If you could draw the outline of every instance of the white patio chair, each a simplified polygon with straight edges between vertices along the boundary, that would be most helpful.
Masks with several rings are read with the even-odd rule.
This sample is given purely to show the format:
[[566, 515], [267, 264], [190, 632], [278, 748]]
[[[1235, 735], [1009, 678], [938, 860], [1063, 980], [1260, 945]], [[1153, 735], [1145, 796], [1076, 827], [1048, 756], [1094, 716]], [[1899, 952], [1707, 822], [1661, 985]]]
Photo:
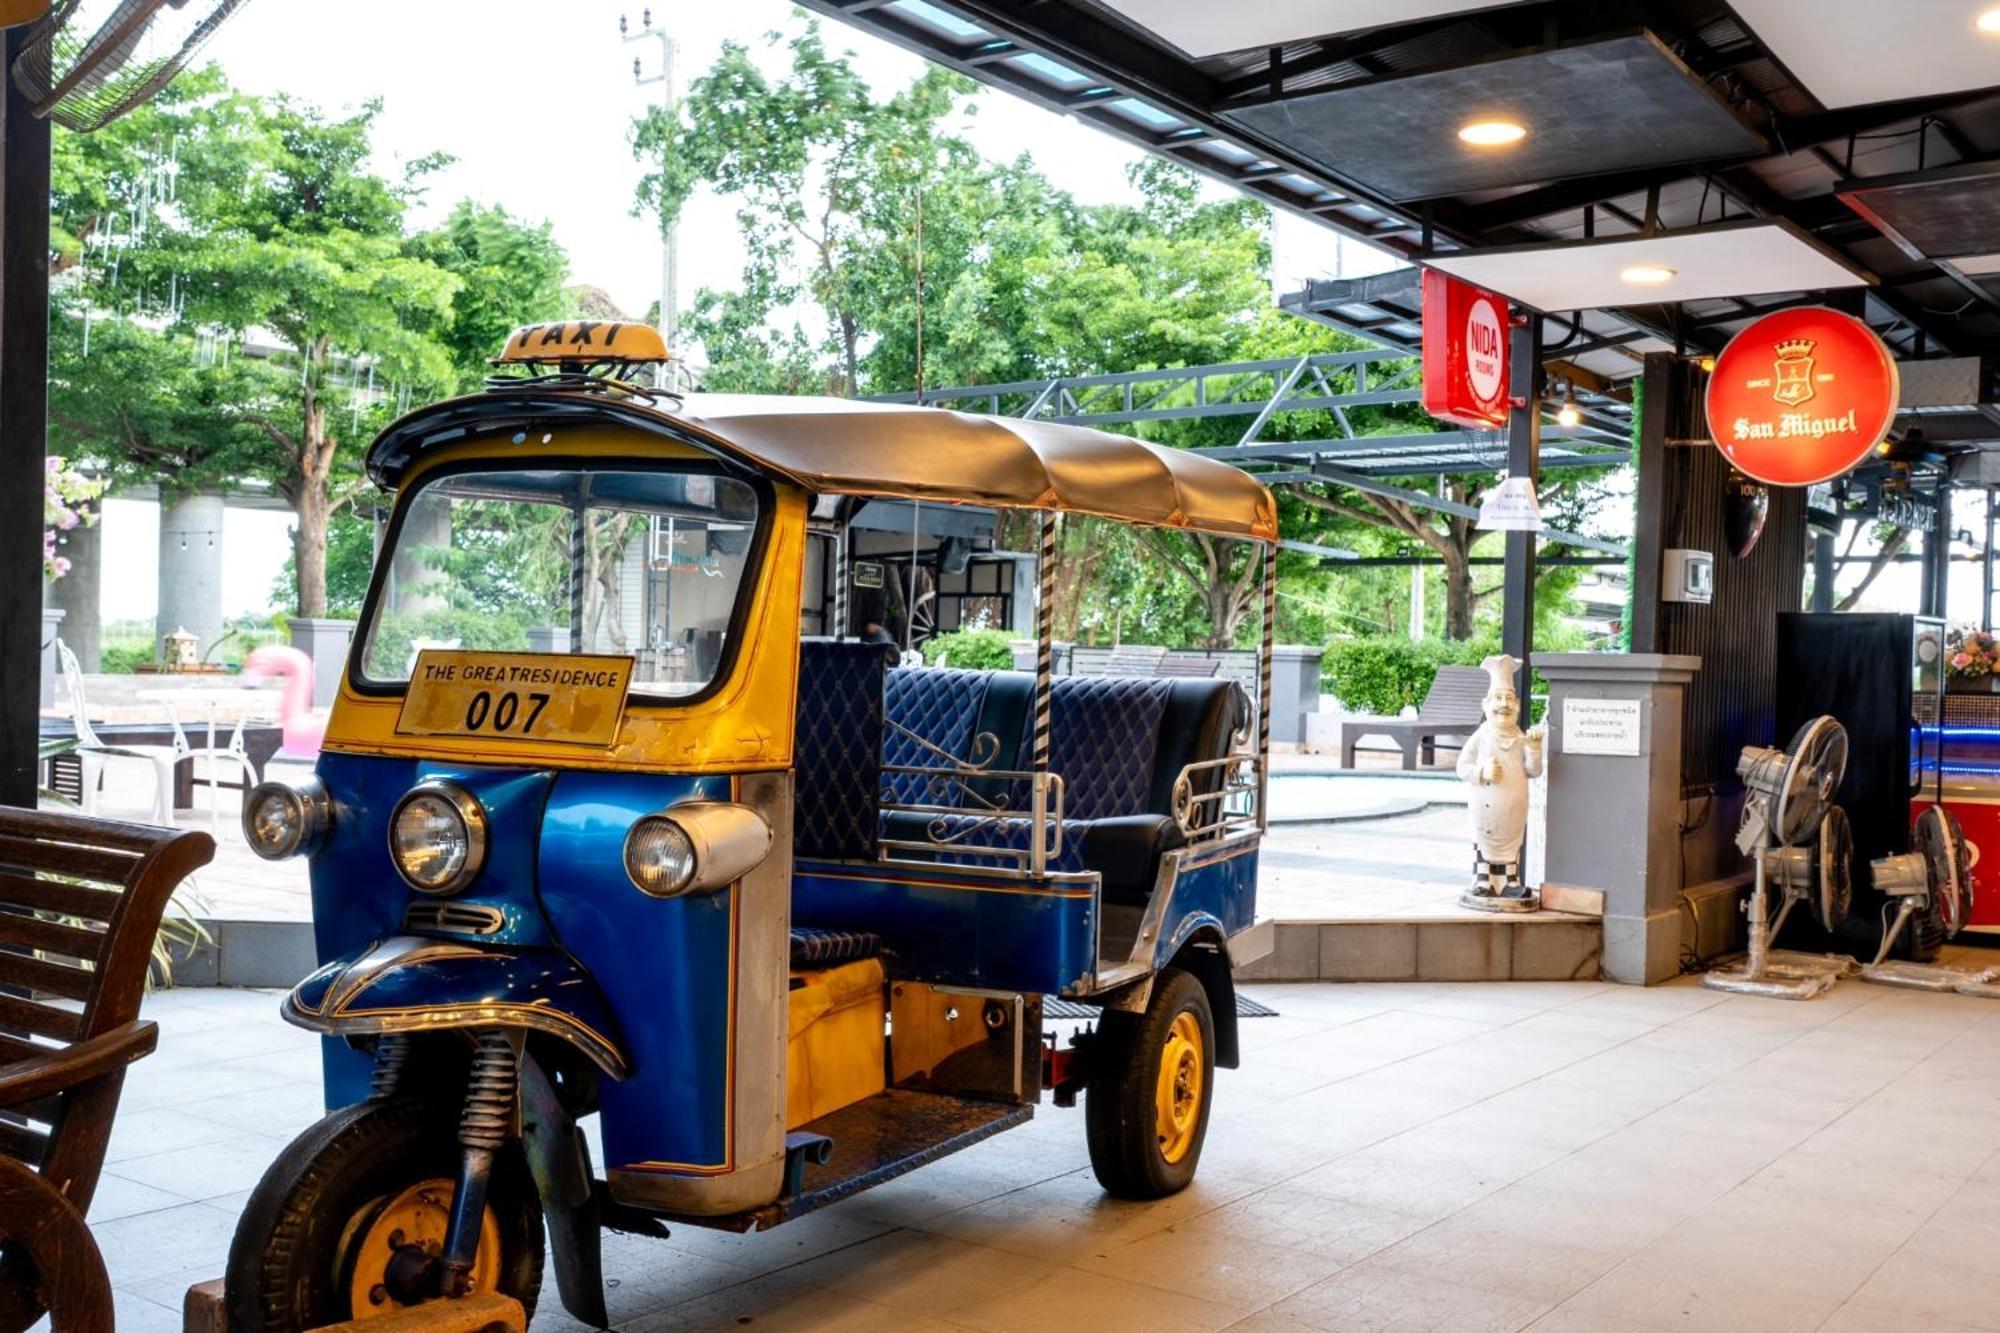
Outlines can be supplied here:
[[74, 652], [58, 637], [55, 647], [70, 701], [81, 771], [82, 805], [86, 814], [95, 814], [105, 763], [111, 757], [142, 759], [152, 764], [155, 782], [152, 816], [156, 825], [171, 826], [171, 798], [174, 764], [188, 752], [188, 743], [176, 719], [174, 723], [174, 742], [170, 745], [110, 745], [99, 739], [88, 719], [82, 671]]
[[[219, 830], [220, 781], [224, 765], [231, 765], [245, 782], [244, 797], [262, 781], [261, 774], [247, 753], [244, 732], [249, 710], [240, 708], [225, 744], [214, 745], [215, 731], [213, 711], [218, 702], [213, 693], [208, 693], [201, 702], [208, 711], [204, 736], [208, 744], [195, 746], [188, 740], [174, 703], [167, 704], [179, 747], [178, 759], [206, 762], [212, 829]], [[204, 781], [197, 768], [192, 775], [195, 781]]]

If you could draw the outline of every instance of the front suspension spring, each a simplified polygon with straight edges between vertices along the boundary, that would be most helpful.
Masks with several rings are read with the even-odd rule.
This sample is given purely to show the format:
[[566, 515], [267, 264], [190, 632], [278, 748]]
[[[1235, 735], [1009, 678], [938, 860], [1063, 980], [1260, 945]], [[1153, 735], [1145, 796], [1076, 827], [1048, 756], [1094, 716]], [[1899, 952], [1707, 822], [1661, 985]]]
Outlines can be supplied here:
[[387, 1034], [378, 1039], [375, 1049], [369, 1099], [373, 1101], [385, 1100], [395, 1094], [409, 1061], [412, 1039], [406, 1034]]
[[517, 1099], [518, 1057], [507, 1032], [489, 1028], [479, 1032], [469, 1071], [467, 1091], [458, 1135], [463, 1148], [498, 1151], [512, 1134]]

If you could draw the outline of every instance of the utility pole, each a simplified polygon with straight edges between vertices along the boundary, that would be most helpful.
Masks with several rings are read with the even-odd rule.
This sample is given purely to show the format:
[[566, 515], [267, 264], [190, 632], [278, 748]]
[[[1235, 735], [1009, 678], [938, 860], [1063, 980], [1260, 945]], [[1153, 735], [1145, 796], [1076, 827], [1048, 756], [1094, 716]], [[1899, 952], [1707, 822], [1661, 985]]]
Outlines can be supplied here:
[[[624, 43], [658, 40], [660, 47], [659, 71], [651, 76], [644, 75], [642, 57], [634, 56], [632, 68], [636, 87], [659, 85], [661, 89], [661, 109], [670, 120], [677, 107], [674, 72], [677, 43], [664, 27], [654, 28], [649, 6], [642, 11], [639, 31], [630, 31], [626, 17], [621, 13], [618, 26]], [[672, 388], [681, 362], [677, 300], [677, 223], [662, 222], [662, 266], [659, 322], [670, 360], [664, 371], [664, 382]]]

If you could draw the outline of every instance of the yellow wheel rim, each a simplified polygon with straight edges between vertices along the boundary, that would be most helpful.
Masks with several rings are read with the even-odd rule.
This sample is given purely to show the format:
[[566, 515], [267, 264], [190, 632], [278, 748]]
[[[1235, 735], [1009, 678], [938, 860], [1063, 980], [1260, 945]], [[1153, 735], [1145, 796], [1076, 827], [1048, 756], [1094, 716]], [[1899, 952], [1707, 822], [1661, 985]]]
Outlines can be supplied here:
[[[349, 1222], [341, 1249], [341, 1270], [347, 1272], [351, 1317], [357, 1320], [382, 1316], [412, 1307], [393, 1296], [387, 1281], [390, 1263], [401, 1249], [413, 1246], [432, 1257], [441, 1253], [455, 1190], [454, 1182], [440, 1177], [418, 1182], [388, 1201], [377, 1200], [355, 1214]], [[501, 1261], [499, 1227], [491, 1207], [484, 1212], [472, 1275], [472, 1294], [489, 1293], [498, 1290]]]
[[1175, 1017], [1162, 1048], [1156, 1087], [1156, 1135], [1162, 1157], [1169, 1164], [1179, 1163], [1192, 1148], [1199, 1124], [1203, 1093], [1204, 1066], [1201, 1028], [1194, 1013], [1184, 1011]]

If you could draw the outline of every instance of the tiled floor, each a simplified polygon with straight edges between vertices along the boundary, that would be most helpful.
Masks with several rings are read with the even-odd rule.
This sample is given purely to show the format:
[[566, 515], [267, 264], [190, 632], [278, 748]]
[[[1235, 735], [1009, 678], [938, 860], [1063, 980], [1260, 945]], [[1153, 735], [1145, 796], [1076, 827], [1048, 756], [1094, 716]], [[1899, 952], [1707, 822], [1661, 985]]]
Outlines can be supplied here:
[[[669, 1242], [608, 1238], [611, 1310], [624, 1331], [708, 1329], [1146, 1333], [1534, 1329], [1541, 1333], [1642, 1333], [1646, 1330], [2000, 1330], [2000, 1004], [1848, 984], [1811, 1004], [1723, 996], [1684, 982], [1647, 991], [1594, 983], [1380, 984], [1255, 987], [1282, 1016], [1245, 1022], [1245, 1068], [1222, 1074], [1202, 1173], [1187, 1193], [1149, 1207], [1106, 1201], [1089, 1174], [1080, 1113], [1045, 1107], [1029, 1126], [766, 1235], [741, 1237], [679, 1228]], [[218, 1275], [243, 1195], [282, 1143], [318, 1113], [313, 1040], [280, 1023], [270, 993], [203, 990], [156, 994], [146, 1009], [165, 1029], [159, 1053], [133, 1069], [92, 1220], [116, 1282], [124, 1333], [178, 1329], [175, 1307], [188, 1283]], [[536, 1330], [573, 1330], [550, 1296]]]

